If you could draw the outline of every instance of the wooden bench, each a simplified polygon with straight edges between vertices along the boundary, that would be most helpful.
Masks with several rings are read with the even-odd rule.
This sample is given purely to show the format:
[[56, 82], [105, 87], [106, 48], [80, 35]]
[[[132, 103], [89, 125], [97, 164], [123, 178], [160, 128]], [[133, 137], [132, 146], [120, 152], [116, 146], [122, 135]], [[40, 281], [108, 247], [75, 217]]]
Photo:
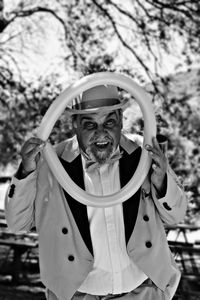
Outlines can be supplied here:
[[174, 241], [168, 241], [170, 249], [174, 255], [175, 260], [179, 267], [182, 273], [181, 279], [178, 290], [176, 294], [179, 295], [181, 300], [200, 299], [200, 246], [199, 244]]
[[182, 270], [183, 274], [199, 276], [200, 279], [200, 245], [196, 245], [191, 243], [178, 242], [174, 242], [168, 241], [171, 250], [174, 254], [175, 259], [176, 261], [180, 266]]
[[0, 246], [7, 247], [9, 248], [9, 251], [13, 251], [12, 261], [10, 271], [12, 277], [12, 281], [15, 285], [19, 280], [19, 276], [22, 269], [22, 255], [29, 251], [38, 247], [38, 238], [37, 234], [33, 233], [27, 234], [22, 233], [20, 234], [15, 234], [11, 233], [8, 231], [4, 231], [0, 233]]
[[190, 241], [190, 237], [191, 233], [195, 232], [200, 231], [200, 226], [187, 224], [181, 223], [182, 224], [174, 225], [167, 225], [166, 224], [165, 229], [167, 236], [169, 236], [170, 232], [174, 232], [175, 233], [174, 237], [174, 241], [179, 241], [182, 235], [182, 239], [185, 243], [189, 243]]
[[0, 229], [7, 228], [7, 223], [5, 219], [0, 219]]

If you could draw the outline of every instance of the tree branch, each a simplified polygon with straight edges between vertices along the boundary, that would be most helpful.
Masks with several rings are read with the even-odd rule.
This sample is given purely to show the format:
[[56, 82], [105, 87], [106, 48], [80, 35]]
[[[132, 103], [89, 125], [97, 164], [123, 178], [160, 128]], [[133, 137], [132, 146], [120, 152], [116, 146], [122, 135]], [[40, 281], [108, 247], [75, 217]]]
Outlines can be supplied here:
[[[112, 5], [113, 6], [122, 14], [130, 18], [130, 20], [134, 21], [136, 24], [140, 29], [143, 37], [144, 37], [145, 43], [146, 46], [149, 51], [153, 57], [154, 58], [155, 66], [155, 70], [157, 75], [158, 75], [156, 69], [157, 71], [157, 60], [156, 56], [153, 51], [151, 47], [150, 42], [148, 37], [149, 35], [149, 31], [147, 34], [146, 30], [146, 26], [145, 26], [143, 21], [141, 22], [139, 22], [135, 17], [134, 19], [133, 15], [126, 11], [122, 9], [116, 4], [111, 1], [112, 0], [107, 0], [108, 4]], [[150, 16], [146, 10], [145, 11], [145, 12], [148, 16], [150, 19]], [[145, 8], [142, 5], [143, 9]], [[137, 1], [138, 3], [139, 5], [139, 1]]]
[[186, 6], [188, 8], [186, 9], [180, 8], [183, 7], [186, 3], [189, 4], [194, 4], [194, 1], [193, 3], [186, 1], [176, 2], [168, 4], [167, 2], [164, 3], [158, 0], [147, 0], [145, 1], [154, 7], [160, 9], [166, 9], [178, 12], [184, 15], [188, 18], [194, 21], [193, 15], [190, 13], [190, 9], [191, 10], [196, 13], [198, 12], [194, 10], [190, 7]]
[[78, 51], [76, 45], [76, 39], [72, 35], [68, 29], [65, 21], [53, 10], [46, 7], [43, 7], [39, 6], [34, 8], [28, 9], [16, 10], [11, 13], [15, 15], [9, 20], [9, 24], [18, 18], [22, 18], [30, 16], [34, 14], [41, 13], [47, 13], [52, 15], [62, 26], [64, 30], [65, 40], [68, 41], [67, 44], [67, 46], [71, 52], [74, 60], [74, 65], [75, 64], [76, 58], [77, 55], [83, 62], [84, 60], [84, 59], [83, 55], [79, 52]]
[[122, 44], [122, 45], [130, 51], [140, 64], [147, 74], [148, 76], [151, 80], [153, 83], [153, 79], [150, 72], [149, 68], [144, 64], [142, 60], [138, 55], [134, 49], [130, 47], [128, 43], [124, 40], [118, 30], [114, 20], [113, 19], [106, 9], [101, 6], [96, 0], [92, 0], [95, 5], [105, 14], [111, 23], [113, 27], [114, 31]]

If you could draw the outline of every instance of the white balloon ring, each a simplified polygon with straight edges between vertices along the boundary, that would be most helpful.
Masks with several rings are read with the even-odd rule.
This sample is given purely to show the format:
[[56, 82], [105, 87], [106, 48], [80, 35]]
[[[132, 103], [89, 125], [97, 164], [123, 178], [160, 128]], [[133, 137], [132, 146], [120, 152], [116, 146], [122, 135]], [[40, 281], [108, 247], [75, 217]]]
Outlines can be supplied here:
[[[143, 115], [144, 121], [144, 140], [143, 145], [147, 144], [152, 144], [152, 137], [156, 136], [156, 122], [153, 109], [150, 98], [147, 93], [130, 78], [124, 75], [108, 72], [101, 72], [86, 76], [64, 90], [51, 105], [43, 118], [40, 126], [37, 132], [37, 136], [44, 141], [47, 140], [52, 130], [54, 125], [66, 107], [69, 102], [86, 90], [96, 86], [105, 84], [117, 86], [129, 92], [135, 99], [139, 105]], [[139, 189], [147, 175], [151, 164], [151, 159], [143, 146], [139, 164], [132, 178], [119, 192], [105, 196], [96, 196], [88, 193], [75, 184], [73, 180], [69, 176], [63, 167], [54, 149], [48, 141], [44, 149], [44, 156], [52, 172], [60, 184], [70, 196], [83, 204], [95, 207], [109, 207], [123, 202], [130, 198]]]

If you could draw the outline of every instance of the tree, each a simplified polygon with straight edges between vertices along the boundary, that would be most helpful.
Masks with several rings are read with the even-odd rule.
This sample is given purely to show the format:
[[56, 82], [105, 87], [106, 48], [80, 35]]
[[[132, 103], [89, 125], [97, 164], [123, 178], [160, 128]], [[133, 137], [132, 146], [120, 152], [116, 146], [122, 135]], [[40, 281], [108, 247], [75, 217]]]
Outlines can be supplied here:
[[[50, 20], [58, 23], [60, 27], [58, 33], [61, 44], [64, 48], [66, 56], [62, 58], [76, 70], [81, 71], [82, 66], [87, 65], [92, 58], [94, 59], [97, 54], [106, 53], [116, 57], [115, 64], [119, 57], [125, 56], [126, 62], [125, 68], [129, 70], [131, 74], [144, 80], [148, 77], [153, 81], [162, 74], [163, 65], [161, 60], [163, 53], [173, 55], [180, 55], [176, 48], [178, 48], [182, 42], [182, 61], [184, 58], [184, 63], [191, 64], [194, 56], [199, 55], [199, 14], [200, 8], [199, 1], [159, 1], [147, 0], [143, 1], [139, 0], [133, 1], [115, 1], [109, 0], [105, 1], [99, 0], [72, 0], [67, 2], [59, 0], [55, 1], [34, 1], [34, 3], [22, 0], [16, 6], [13, 1], [13, 5], [5, 15], [4, 10], [3, 0], [1, 0], [1, 9], [0, 30], [2, 33], [13, 29], [17, 25], [23, 25], [23, 32], [18, 33], [17, 38], [26, 36], [27, 31], [31, 34], [45, 32], [44, 23], [47, 18]], [[138, 67], [135, 71], [132, 65], [127, 65], [132, 63], [138, 63]], [[179, 60], [176, 67], [178, 68], [183, 63]], [[115, 42], [114, 47], [111, 42]], [[112, 45], [113, 51], [110, 50]], [[125, 49], [126, 53], [121, 50]]]
[[[7, 1], [0, 0], [0, 115], [1, 165], [5, 165], [9, 162], [17, 161], [20, 147], [25, 139], [37, 128], [42, 116], [49, 105], [64, 87], [87, 72], [87, 66], [94, 71], [106, 69], [119, 71], [129, 75], [151, 92], [156, 109], [157, 119], [161, 132], [166, 133], [170, 139], [169, 150], [169, 158], [177, 173], [186, 179], [191, 202], [196, 199], [194, 211], [200, 209], [198, 194], [198, 174], [195, 165], [199, 163], [199, 150], [198, 134], [193, 131], [194, 126], [199, 130], [199, 111], [192, 108], [188, 101], [189, 93], [182, 92], [181, 98], [176, 94], [172, 94], [171, 85], [174, 81], [168, 73], [180, 71], [182, 67], [192, 68], [194, 62], [198, 61], [200, 44], [199, 35], [200, 21], [199, 17], [200, 9], [199, 1], [165, 0], [137, 0], [133, 1], [95, 0], [66, 0]], [[58, 57], [51, 58], [48, 67], [55, 61], [54, 68], [42, 75], [42, 67], [38, 61], [47, 56], [47, 52], [42, 51], [48, 47], [52, 49], [55, 41], [60, 49]], [[57, 123], [51, 137], [52, 141], [58, 141], [63, 138], [66, 130], [68, 135], [69, 124], [63, 127], [62, 118]], [[35, 69], [41, 69], [38, 77], [31, 76], [29, 60], [35, 55]], [[186, 146], [189, 142], [196, 146], [189, 155]], [[52, 44], [47, 43], [47, 39], [53, 34]], [[65, 76], [65, 85], [61, 74]], [[143, 124], [140, 118], [140, 130]]]

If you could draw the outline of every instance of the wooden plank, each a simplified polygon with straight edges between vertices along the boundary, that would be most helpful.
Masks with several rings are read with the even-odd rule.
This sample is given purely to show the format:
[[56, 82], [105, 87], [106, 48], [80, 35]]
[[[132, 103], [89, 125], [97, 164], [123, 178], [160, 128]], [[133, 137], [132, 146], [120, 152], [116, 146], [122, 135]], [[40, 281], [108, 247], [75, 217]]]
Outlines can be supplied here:
[[10, 239], [0, 239], [0, 245], [9, 246], [14, 248], [17, 247], [21, 247], [34, 248], [38, 246], [38, 242], [36, 240], [35, 242], [31, 241], [18, 240]]

